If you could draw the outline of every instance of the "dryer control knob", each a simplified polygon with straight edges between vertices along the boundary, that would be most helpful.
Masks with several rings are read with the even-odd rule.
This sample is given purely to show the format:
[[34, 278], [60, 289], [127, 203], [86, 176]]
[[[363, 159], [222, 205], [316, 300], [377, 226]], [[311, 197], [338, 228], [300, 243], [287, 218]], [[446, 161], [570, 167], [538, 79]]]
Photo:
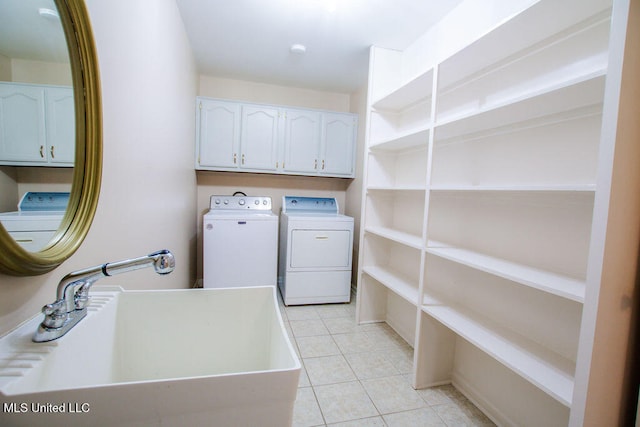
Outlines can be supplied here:
[[245, 201], [244, 199], [240, 199], [238, 202], [239, 205], [241, 206], [245, 205]]
[[259, 203], [259, 200], [255, 200], [254, 204], [255, 202], [255, 205], [259, 205], [260, 201]]

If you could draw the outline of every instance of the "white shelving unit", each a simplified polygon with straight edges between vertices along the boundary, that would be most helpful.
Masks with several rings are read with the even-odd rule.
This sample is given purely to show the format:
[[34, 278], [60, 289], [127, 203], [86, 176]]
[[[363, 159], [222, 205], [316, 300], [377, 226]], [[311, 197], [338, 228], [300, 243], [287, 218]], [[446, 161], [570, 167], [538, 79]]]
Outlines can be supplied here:
[[438, 242], [430, 242], [427, 253], [503, 278], [522, 285], [578, 302], [584, 302], [585, 282], [581, 280], [509, 261], [461, 248], [447, 247]]
[[358, 291], [358, 322], [387, 322], [414, 347], [414, 387], [419, 388], [452, 382], [501, 425], [565, 425], [583, 415], [573, 415], [581, 330], [587, 293], [598, 191], [597, 175], [601, 162], [603, 110], [607, 108], [605, 92], [609, 76], [611, 1], [599, 0], [558, 2], [541, 0], [493, 26], [463, 47], [416, 76], [402, 81], [402, 53], [374, 47], [371, 52], [362, 218]]
[[573, 392], [573, 373], [575, 369], [575, 363], [563, 358], [530, 340], [480, 316], [452, 303], [440, 305], [424, 305], [422, 311], [439, 322], [507, 367], [523, 377], [564, 405], [570, 406]]

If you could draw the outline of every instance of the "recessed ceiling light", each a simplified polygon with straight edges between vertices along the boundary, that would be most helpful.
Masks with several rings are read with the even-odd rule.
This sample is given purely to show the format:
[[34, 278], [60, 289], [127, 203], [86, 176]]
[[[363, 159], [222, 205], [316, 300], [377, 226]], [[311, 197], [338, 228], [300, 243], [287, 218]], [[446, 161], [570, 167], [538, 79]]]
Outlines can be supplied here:
[[290, 48], [290, 52], [296, 54], [302, 55], [302, 54], [306, 53], [306, 46], [305, 46], [301, 44], [292, 44]]
[[39, 8], [38, 11], [39, 15], [47, 19], [56, 20], [60, 18], [58, 12], [55, 10], [48, 8]]

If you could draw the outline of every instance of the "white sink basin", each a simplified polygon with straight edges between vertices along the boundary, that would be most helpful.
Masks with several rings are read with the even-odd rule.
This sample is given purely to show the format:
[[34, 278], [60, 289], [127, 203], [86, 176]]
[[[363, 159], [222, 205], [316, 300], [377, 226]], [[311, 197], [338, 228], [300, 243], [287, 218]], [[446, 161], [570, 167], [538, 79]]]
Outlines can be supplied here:
[[286, 333], [280, 316], [274, 287], [145, 291], [124, 291], [120, 288], [94, 286], [91, 292], [92, 300], [87, 317], [60, 339], [46, 343], [32, 343], [31, 338], [42, 318], [41, 314], [0, 339], [0, 425], [107, 425], [290, 426], [301, 366]]

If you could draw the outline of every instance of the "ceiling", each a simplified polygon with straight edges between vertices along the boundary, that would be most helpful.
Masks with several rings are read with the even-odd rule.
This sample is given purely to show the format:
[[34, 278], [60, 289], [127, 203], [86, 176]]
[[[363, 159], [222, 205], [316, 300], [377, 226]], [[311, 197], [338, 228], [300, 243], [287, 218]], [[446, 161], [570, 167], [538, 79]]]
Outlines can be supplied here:
[[0, 0], [0, 54], [12, 58], [60, 63], [68, 63], [68, 54], [66, 42], [60, 20], [56, 16], [56, 7], [53, 0]]
[[[175, 0], [185, 26], [200, 74], [343, 93], [353, 92], [366, 83], [369, 46], [374, 45], [401, 51], [463, 0]], [[53, 0], [0, 0], [0, 53], [13, 58], [61, 62], [68, 62], [63, 33], [59, 21], [37, 13], [39, 8], [54, 8]], [[291, 54], [290, 48], [294, 43], [306, 46], [306, 54]]]
[[[371, 45], [402, 50], [463, 0], [202, 0], [176, 0], [201, 74], [343, 93], [351, 93], [366, 83], [368, 63], [368, 50]], [[307, 52], [301, 55], [289, 52], [292, 44], [303, 44]]]

